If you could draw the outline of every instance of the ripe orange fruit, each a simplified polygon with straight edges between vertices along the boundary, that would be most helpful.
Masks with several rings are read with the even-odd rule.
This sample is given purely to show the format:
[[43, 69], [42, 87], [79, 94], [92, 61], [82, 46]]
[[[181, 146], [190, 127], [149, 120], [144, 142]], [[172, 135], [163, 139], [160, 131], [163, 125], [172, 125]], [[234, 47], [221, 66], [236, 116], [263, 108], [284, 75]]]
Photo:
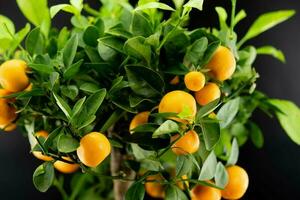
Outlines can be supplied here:
[[221, 92], [217, 84], [213, 83], [208, 83], [199, 91], [195, 92], [195, 98], [198, 104], [202, 106], [203, 106], [221, 97]]
[[17, 116], [15, 108], [8, 104], [7, 99], [1, 98], [0, 99], [0, 124], [1, 126], [5, 126], [9, 124], [15, 120]]
[[31, 83], [23, 90], [28, 92], [32, 90], [33, 84]]
[[[56, 161], [55, 161], [53, 165], [54, 165], [55, 169], [62, 173], [68, 174], [76, 172], [79, 168], [79, 165], [77, 164], [71, 164], [58, 160]], [[63, 157], [65, 160], [72, 161], [69, 157]]]
[[194, 200], [221, 200], [221, 191], [219, 189], [207, 186], [200, 185], [196, 185], [191, 191], [191, 199]]
[[110, 143], [106, 136], [98, 132], [92, 132], [82, 137], [80, 141], [80, 145], [77, 150], [77, 154], [81, 162], [87, 166], [91, 167], [95, 167], [101, 163], [110, 153], [111, 152], [111, 148]]
[[3, 88], [11, 92], [19, 92], [25, 89], [29, 84], [29, 80], [26, 74], [26, 71], [27, 65], [24, 61], [20, 60], [11, 60], [4, 62], [0, 67], [0, 83]]
[[[171, 148], [172, 148], [172, 151], [177, 155], [182, 155], [191, 154], [195, 153], [198, 149], [200, 145], [200, 142], [198, 134], [193, 130], [190, 130], [183, 136], [174, 143]], [[175, 141], [180, 135], [178, 134], [171, 137], [171, 142]]]
[[[52, 161], [53, 159], [52, 157], [44, 155], [41, 151], [32, 151], [32, 154], [37, 158], [44, 161]], [[46, 139], [48, 136], [48, 132], [44, 130], [39, 130], [41, 131], [36, 132], [35, 136], [40, 137], [42, 137]], [[36, 142], [37, 144], [37, 141]]]
[[[145, 185], [145, 189], [148, 195], [154, 198], [162, 198], [162, 200], [165, 196], [165, 186], [158, 182], [165, 180], [163, 178], [160, 174], [157, 174], [155, 175], [148, 176], [146, 180], [149, 181], [154, 181], [152, 182], [146, 182]], [[157, 182], [155, 182], [156, 180]]]
[[179, 84], [180, 81], [179, 76], [176, 75], [169, 83], [172, 85], [176, 85]]
[[230, 78], [234, 72], [236, 68], [236, 63], [234, 55], [231, 51], [231, 50], [223, 46], [219, 46], [218, 49], [217, 49], [209, 62], [206, 67], [211, 70], [210, 71], [209, 74], [214, 78], [217, 80], [222, 81], [226, 80]]
[[222, 192], [222, 197], [225, 199], [229, 199], [233, 200], [240, 199], [245, 193], [248, 187], [249, 181], [248, 175], [246, 171], [242, 168], [236, 165], [234, 166], [227, 167], [227, 172], [229, 176], [229, 181], [225, 188]]
[[3, 131], [8, 132], [14, 131], [17, 127], [18, 126], [14, 123], [11, 123], [7, 125], [0, 125], [0, 129], [3, 129]]
[[148, 120], [150, 113], [149, 111], [143, 111], [145, 112], [141, 112], [134, 116], [134, 117], [131, 122], [129, 127], [129, 131], [132, 132], [133, 129], [140, 125], [144, 124], [148, 122]]
[[188, 89], [192, 91], [197, 91], [201, 90], [204, 86], [205, 84], [205, 75], [204, 77], [203, 73], [197, 71], [193, 71], [188, 73], [187, 73], [184, 78], [184, 81], [187, 88]]
[[158, 110], [160, 114], [161, 113], [168, 112], [174, 113], [178, 113], [182, 112], [185, 108], [188, 108], [191, 113], [191, 119], [193, 119], [196, 114], [197, 110], [196, 102], [193, 96], [190, 94], [186, 92], [180, 90], [176, 90], [168, 93], [161, 99]]

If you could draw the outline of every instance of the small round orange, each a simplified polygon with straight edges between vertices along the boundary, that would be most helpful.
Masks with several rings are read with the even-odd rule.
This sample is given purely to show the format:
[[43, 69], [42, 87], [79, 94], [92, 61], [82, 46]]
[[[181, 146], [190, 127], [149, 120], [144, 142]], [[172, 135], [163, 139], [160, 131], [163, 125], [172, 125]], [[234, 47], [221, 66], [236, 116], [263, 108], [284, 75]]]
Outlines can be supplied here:
[[3, 129], [3, 131], [8, 132], [14, 131], [17, 127], [18, 126], [14, 123], [11, 123], [7, 125], [0, 125], [0, 129]]
[[232, 166], [226, 168], [229, 177], [229, 179], [228, 183], [222, 192], [222, 197], [225, 199], [236, 200], [241, 198], [245, 193], [247, 189], [249, 184], [249, 180], [247, 172], [242, 168], [236, 165]]
[[192, 91], [198, 91], [202, 89], [204, 87], [205, 83], [205, 77], [203, 73], [197, 71], [194, 71], [187, 73], [184, 78], [184, 81], [187, 88], [188, 89]]
[[81, 162], [87, 166], [91, 167], [95, 167], [99, 165], [111, 152], [111, 146], [109, 141], [106, 136], [101, 133], [97, 132], [91, 132], [81, 138], [80, 143], [80, 145], [77, 150], [77, 155]]
[[[41, 151], [32, 151], [32, 154], [37, 158], [40, 160], [47, 161], [52, 161], [53, 159], [52, 157], [44, 155]], [[47, 138], [49, 134], [48, 133], [48, 132], [44, 130], [41, 130], [35, 133], [36, 138], [37, 137], [41, 137], [45, 139]], [[37, 141], [36, 142], [37, 144]]]
[[226, 47], [220, 45], [214, 53], [211, 59], [207, 65], [205, 66], [210, 70], [209, 73], [210, 75], [217, 80], [222, 81], [229, 79], [233, 74], [236, 68], [236, 61], [234, 55], [231, 51], [231, 50]]
[[[162, 176], [159, 174], [157, 174], [155, 175], [148, 176], [146, 180], [149, 181], [154, 181], [152, 182], [146, 182], [145, 185], [145, 189], [148, 195], [154, 198], [159, 198], [164, 199], [165, 195], [165, 186], [158, 182], [161, 181], [163, 181], [164, 180]], [[157, 182], [155, 182], [156, 180]]]
[[169, 83], [172, 85], [178, 85], [180, 81], [179, 77], [177, 74]]
[[221, 192], [220, 190], [209, 186], [197, 185], [191, 190], [191, 200], [221, 200]]
[[202, 106], [203, 106], [221, 97], [221, 93], [220, 89], [218, 85], [214, 83], [208, 83], [199, 91], [195, 92], [195, 98], [198, 104]]
[[[177, 155], [181, 155], [192, 154], [196, 152], [199, 148], [200, 144], [199, 136], [198, 135], [194, 130], [190, 130], [183, 136], [174, 143], [171, 148], [173, 152]], [[180, 135], [178, 134], [171, 137], [171, 142], [175, 141]]]
[[140, 125], [144, 124], [148, 122], [148, 120], [150, 113], [149, 111], [143, 111], [145, 112], [141, 112], [134, 116], [134, 117], [131, 122], [129, 127], [129, 131], [132, 132], [133, 129]]
[[197, 107], [196, 102], [193, 96], [190, 94], [184, 91], [179, 90], [175, 90], [168, 93], [161, 99], [158, 110], [160, 114], [161, 113], [169, 112], [172, 113], [178, 113], [182, 112], [185, 108], [188, 108], [191, 113], [191, 117], [189, 118], [193, 119], [196, 114], [197, 110]]
[[[68, 174], [76, 172], [79, 168], [80, 167], [79, 164], [73, 163], [75, 164], [72, 164], [58, 160], [56, 161], [55, 161], [53, 165], [54, 165], [55, 169], [62, 173]], [[64, 159], [69, 161], [73, 161], [68, 157], [61, 157]]]
[[1, 98], [0, 99], [0, 125], [5, 126], [9, 124], [15, 120], [17, 116], [16, 111], [16, 109], [7, 102], [7, 99]]
[[27, 66], [26, 62], [25, 62], [21, 60], [11, 60], [4, 62], [0, 67], [0, 83], [3, 88], [11, 92], [19, 92], [25, 89], [29, 84], [29, 80], [27, 75], [26, 74], [26, 70]]

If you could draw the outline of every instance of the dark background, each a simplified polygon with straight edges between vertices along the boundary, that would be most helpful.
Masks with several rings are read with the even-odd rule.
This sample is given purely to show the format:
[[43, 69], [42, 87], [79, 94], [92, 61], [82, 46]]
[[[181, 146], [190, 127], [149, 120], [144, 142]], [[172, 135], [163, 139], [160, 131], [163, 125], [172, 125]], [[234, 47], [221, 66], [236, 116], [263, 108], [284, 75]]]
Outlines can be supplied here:
[[[247, 170], [250, 178], [250, 185], [246, 194], [242, 199], [258, 200], [262, 199], [267, 200], [272, 200], [276, 199], [287, 200], [300, 199], [300, 147], [293, 143], [285, 134], [278, 124], [275, 119], [270, 119], [261, 113], [256, 112], [254, 116], [256, 122], [261, 126], [265, 136], [265, 144], [262, 150], [257, 150], [249, 141], [241, 150], [239, 164]], [[283, 64], [276, 60], [269, 57], [259, 57], [255, 64], [257, 70], [260, 74], [261, 78], [258, 82], [258, 89], [264, 92], [271, 97], [291, 100], [300, 106], [300, 97], [299, 82], [300, 68], [299, 64], [300, 54], [300, 17], [298, 13], [294, 18], [267, 32], [255, 39], [251, 40], [251, 44], [257, 46], [261, 46], [270, 44], [283, 50], [286, 53], [287, 63]], [[13, 132], [15, 133], [0, 133], [0, 193], [2, 200], [37, 199], [42, 200], [59, 199], [59, 194], [52, 188], [47, 195], [40, 193], [34, 189], [32, 182], [32, 174], [34, 170], [39, 163], [29, 152], [30, 148], [27, 139], [22, 136], [21, 133]], [[248, 15], [247, 19], [243, 20], [238, 28], [238, 33], [244, 34], [248, 27], [259, 14], [269, 11], [284, 9], [294, 9], [300, 13], [300, 1], [290, 0], [262, 0], [258, 1], [248, 0], [238, 0], [238, 9], [244, 8]], [[193, 12], [191, 27], [204, 26], [217, 26], [217, 16], [213, 7], [221, 5], [226, 7], [230, 7], [230, 0], [205, 0], [204, 8], [203, 12]], [[24, 26], [26, 21], [19, 10], [14, 0], [7, 1], [0, 0], [0, 13], [9, 17], [14, 21], [18, 29]], [[63, 25], [68, 25], [69, 19], [59, 14], [55, 19], [53, 23], [59, 27]], [[50, 0], [51, 5], [58, 3], [63, 3], [68, 1]], [[92, 5], [99, 6], [98, 0], [90, 0]]]

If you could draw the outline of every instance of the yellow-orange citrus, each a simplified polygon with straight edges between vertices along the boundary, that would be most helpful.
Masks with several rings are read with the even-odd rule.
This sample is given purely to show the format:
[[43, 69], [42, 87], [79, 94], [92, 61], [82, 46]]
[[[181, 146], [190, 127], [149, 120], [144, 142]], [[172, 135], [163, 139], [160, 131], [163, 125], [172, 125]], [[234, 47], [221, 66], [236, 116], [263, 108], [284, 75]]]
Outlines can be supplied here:
[[9, 124], [15, 120], [17, 116], [16, 111], [16, 109], [8, 103], [6, 99], [2, 98], [0, 98], [0, 125], [5, 126]]
[[26, 71], [27, 65], [24, 61], [20, 60], [11, 60], [4, 62], [0, 67], [0, 83], [3, 88], [11, 92], [19, 92], [25, 89], [29, 84], [29, 80], [26, 74]]
[[0, 129], [2, 129], [6, 132], [10, 132], [15, 130], [17, 127], [18, 126], [14, 123], [11, 123], [7, 125], [0, 125]]
[[169, 83], [172, 85], [176, 85], [179, 84], [180, 81], [179, 76], [176, 75]]
[[[162, 198], [162, 200], [165, 196], [165, 186], [158, 182], [160, 181], [163, 181], [163, 177], [159, 174], [154, 175], [148, 176], [146, 180], [149, 181], [154, 181], [152, 182], [146, 182], [145, 185], [145, 189], [148, 195], [155, 198]], [[155, 182], [156, 180], [157, 182]]]
[[[32, 154], [37, 158], [44, 161], [52, 161], [53, 159], [52, 157], [44, 155], [41, 151], [32, 151]], [[36, 131], [35, 136], [45, 138], [45, 140], [48, 136], [48, 132], [44, 130], [41, 130], [37, 132]]]
[[31, 83], [23, 90], [28, 92], [32, 90], [33, 84]]
[[229, 179], [228, 183], [222, 192], [222, 196], [224, 199], [228, 199], [233, 200], [240, 199], [245, 193], [248, 187], [249, 181], [248, 175], [246, 171], [242, 168], [236, 165], [235, 166], [231, 166], [226, 168], [229, 178]]
[[[54, 165], [55, 169], [62, 173], [68, 174], [76, 172], [79, 168], [79, 165], [75, 163], [73, 164], [68, 163], [58, 160], [56, 161], [55, 161], [53, 165]], [[64, 159], [69, 161], [73, 161], [68, 157], [61, 157]]]
[[130, 124], [129, 129], [130, 132], [135, 128], [140, 125], [144, 124], [148, 122], [148, 120], [150, 113], [149, 111], [143, 111], [145, 112], [141, 112], [136, 115], [135, 115]]
[[[183, 155], [195, 153], [198, 149], [200, 145], [200, 142], [198, 134], [193, 130], [190, 130], [183, 136], [174, 143], [171, 148], [172, 148], [172, 151], [177, 155]], [[175, 141], [180, 135], [178, 134], [171, 137], [171, 142]]]
[[200, 185], [196, 185], [191, 191], [191, 199], [194, 200], [221, 200], [221, 191], [218, 189], [212, 187]]
[[217, 80], [222, 81], [226, 80], [230, 78], [234, 72], [236, 68], [236, 63], [235, 58], [231, 50], [223, 46], [219, 46], [217, 50], [215, 52], [211, 59], [207, 65], [207, 67], [210, 71], [209, 74], [214, 78]]
[[190, 94], [186, 92], [180, 90], [176, 90], [168, 93], [161, 99], [158, 110], [160, 114], [161, 113], [169, 112], [172, 113], [179, 113], [183, 111], [186, 107], [191, 113], [191, 119], [193, 119], [196, 114], [197, 110], [196, 102], [193, 96]]
[[101, 163], [110, 153], [111, 152], [111, 148], [110, 143], [106, 136], [101, 133], [97, 132], [92, 132], [82, 137], [80, 141], [80, 145], [77, 150], [77, 155], [81, 162], [87, 166], [91, 167], [95, 167]]
[[198, 91], [202, 89], [204, 87], [205, 83], [205, 77], [203, 73], [197, 71], [194, 71], [187, 73], [184, 78], [184, 81], [187, 88], [188, 89], [192, 91]]
[[199, 91], [195, 92], [195, 98], [198, 104], [203, 106], [221, 97], [221, 92], [217, 84], [213, 83], [208, 83]]

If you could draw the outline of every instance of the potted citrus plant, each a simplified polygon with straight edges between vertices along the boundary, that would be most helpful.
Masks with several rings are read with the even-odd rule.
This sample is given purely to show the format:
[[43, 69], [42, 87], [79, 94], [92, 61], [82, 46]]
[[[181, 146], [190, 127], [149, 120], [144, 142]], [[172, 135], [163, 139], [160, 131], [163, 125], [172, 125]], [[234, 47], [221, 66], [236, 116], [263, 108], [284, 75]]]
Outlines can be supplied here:
[[[226, 199], [240, 199], [246, 192], [249, 182], [246, 170], [236, 164], [238, 160], [239, 148], [250, 138], [255, 146], [259, 147], [263, 146], [263, 133], [251, 118], [254, 110], [259, 109], [271, 116], [277, 117], [284, 130], [295, 143], [300, 144], [300, 112], [298, 107], [290, 101], [270, 98], [256, 89], [256, 80], [260, 77], [253, 66], [256, 56], [263, 54], [272, 56], [284, 62], [285, 58], [281, 51], [271, 46], [256, 47], [244, 44], [251, 39], [294, 15], [294, 10], [283, 10], [267, 13], [258, 17], [244, 36], [237, 36], [235, 30], [239, 22], [246, 17], [246, 12], [242, 10], [236, 12], [236, 0], [231, 0], [232, 8], [229, 14], [223, 7], [216, 7], [220, 27], [211, 29], [203, 27], [190, 29], [188, 25], [191, 10], [196, 10], [201, 12], [203, 0], [173, 0], [173, 4], [166, 4], [158, 1], [140, 0], [135, 7], [125, 0], [101, 0], [102, 6], [98, 9], [92, 8], [81, 0], [70, 0], [70, 4], [59, 4], [49, 8], [47, 0], [17, 0], [18, 7], [29, 21], [22, 30], [16, 31], [13, 22], [7, 17], [0, 15], [0, 125], [2, 130], [8, 132], [14, 130], [18, 126], [27, 136], [30, 142], [32, 155], [42, 161], [33, 174], [33, 183], [38, 191], [45, 192], [52, 186], [57, 188], [64, 200], [83, 199], [118, 199], [135, 200], [144, 199], [145, 195], [149, 197], [165, 199], [209, 199], [213, 200]], [[71, 28], [56, 29], [51, 22], [58, 12], [71, 13]], [[65, 174], [71, 174], [67, 180]]]

